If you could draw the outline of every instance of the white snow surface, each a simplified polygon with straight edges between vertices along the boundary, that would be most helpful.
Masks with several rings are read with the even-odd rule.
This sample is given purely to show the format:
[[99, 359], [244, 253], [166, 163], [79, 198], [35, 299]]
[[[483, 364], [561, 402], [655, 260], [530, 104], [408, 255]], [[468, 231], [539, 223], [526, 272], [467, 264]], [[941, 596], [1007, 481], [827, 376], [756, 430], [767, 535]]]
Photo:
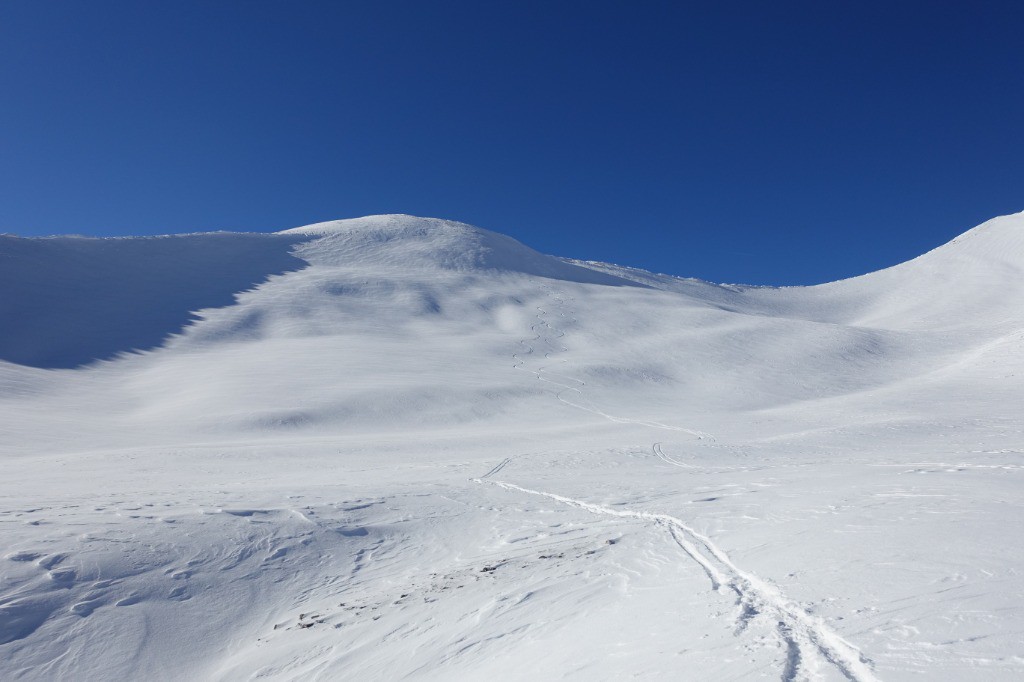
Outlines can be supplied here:
[[126, 239], [0, 238], [0, 680], [624, 680], [1019, 680], [1024, 671], [1024, 213], [991, 220], [913, 261], [854, 279], [811, 287], [772, 288], [725, 285], [543, 255], [507, 237], [456, 222], [392, 215], [324, 223], [273, 235], [225, 233]]

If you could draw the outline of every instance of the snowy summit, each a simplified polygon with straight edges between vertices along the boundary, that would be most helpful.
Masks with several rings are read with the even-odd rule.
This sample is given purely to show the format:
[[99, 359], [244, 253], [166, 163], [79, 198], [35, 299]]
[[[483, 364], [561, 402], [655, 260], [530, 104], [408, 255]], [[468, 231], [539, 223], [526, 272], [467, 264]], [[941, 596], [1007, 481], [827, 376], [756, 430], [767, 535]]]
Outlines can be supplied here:
[[273, 234], [219, 233], [142, 238], [0, 237], [0, 449], [4, 472], [0, 516], [0, 679], [157, 680], [579, 679], [1012, 680], [1024, 678], [1024, 549], [1015, 540], [1024, 525], [1024, 213], [994, 219], [909, 262], [861, 277], [810, 287], [775, 288], [717, 284], [541, 254], [501, 234], [450, 221], [394, 215], [328, 222]]

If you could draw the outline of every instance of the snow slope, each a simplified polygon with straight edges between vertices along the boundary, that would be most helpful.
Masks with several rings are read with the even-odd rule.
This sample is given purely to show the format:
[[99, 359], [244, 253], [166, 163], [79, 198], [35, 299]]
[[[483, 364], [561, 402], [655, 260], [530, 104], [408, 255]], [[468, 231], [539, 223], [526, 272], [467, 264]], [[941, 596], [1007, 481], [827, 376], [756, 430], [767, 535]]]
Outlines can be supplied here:
[[454, 222], [392, 215], [329, 222], [279, 233], [120, 239], [0, 239], [0, 447], [5, 475], [0, 494], [0, 679], [624, 679], [1019, 679], [1024, 673], [1024, 552], [1013, 539], [1024, 525], [1024, 305], [1024, 213], [995, 219], [910, 262], [850, 280], [800, 289], [721, 285], [542, 255], [507, 237]]

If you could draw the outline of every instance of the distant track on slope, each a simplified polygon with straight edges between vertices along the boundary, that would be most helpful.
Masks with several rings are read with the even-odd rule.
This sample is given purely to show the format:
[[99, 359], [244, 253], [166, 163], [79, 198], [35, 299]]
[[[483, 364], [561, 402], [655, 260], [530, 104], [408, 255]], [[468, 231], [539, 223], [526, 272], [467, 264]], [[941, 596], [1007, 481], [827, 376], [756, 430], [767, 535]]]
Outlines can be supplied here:
[[615, 509], [548, 492], [525, 488], [517, 485], [487, 478], [501, 469], [511, 460], [507, 458], [482, 478], [472, 479], [475, 483], [495, 485], [506, 490], [543, 497], [596, 514], [647, 521], [667, 529], [680, 548], [704, 570], [716, 592], [732, 591], [736, 596], [741, 609], [737, 631], [742, 630], [750, 620], [762, 614], [775, 621], [774, 629], [786, 649], [786, 663], [781, 679], [785, 682], [794, 682], [803, 668], [812, 668], [808, 656], [815, 652], [852, 682], [877, 682], [871, 663], [856, 647], [831, 630], [821, 619], [813, 617], [787, 598], [775, 587], [736, 566], [727, 554], [707, 537], [676, 517], [660, 513]]
[[667, 455], [663, 450], [660, 442], [653, 443], [652, 450], [656, 456], [667, 463], [677, 467], [693, 469], [697, 468], [692, 465], [679, 461]]
[[[582, 387], [586, 386], [586, 382], [569, 376], [550, 371], [551, 364], [563, 364], [567, 361], [562, 359], [554, 363], [541, 366], [536, 369], [528, 369], [523, 358], [518, 354], [513, 354], [514, 368], [531, 372], [539, 380], [553, 385], [559, 388], [555, 395], [560, 402], [570, 406], [602, 417], [614, 423], [633, 424], [689, 434], [700, 440], [714, 442], [715, 438], [710, 434], [698, 430], [666, 424], [654, 421], [622, 417], [608, 413], [598, 408], [567, 399], [564, 394], [573, 393], [584, 399]], [[552, 327], [545, 318], [550, 314], [543, 307], [537, 306], [537, 322], [529, 327], [536, 335], [531, 339], [521, 339], [520, 343], [527, 349], [525, 355], [535, 354], [536, 350], [534, 344], [542, 341], [553, 346], [552, 340], [541, 333], [541, 328], [546, 328], [555, 334], [555, 340], [565, 337], [565, 331]], [[553, 292], [550, 287], [543, 287], [557, 306], [565, 307], [567, 298]], [[575, 386], [548, 378], [548, 376], [574, 382]], [[558, 350], [564, 352], [570, 349], [560, 343]], [[551, 352], [547, 350], [544, 354], [545, 359], [551, 359]], [[562, 317], [566, 316], [564, 312], [559, 312]], [[574, 314], [570, 309], [569, 314]]]

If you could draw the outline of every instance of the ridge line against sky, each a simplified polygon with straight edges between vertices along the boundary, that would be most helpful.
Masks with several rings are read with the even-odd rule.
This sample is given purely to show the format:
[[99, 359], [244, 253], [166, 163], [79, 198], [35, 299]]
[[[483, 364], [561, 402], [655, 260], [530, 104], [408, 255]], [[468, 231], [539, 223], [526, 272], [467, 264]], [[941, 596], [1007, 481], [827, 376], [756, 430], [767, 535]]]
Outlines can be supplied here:
[[1024, 53], [1018, 47], [1024, 7], [1004, 1], [977, 6], [916, 2], [829, 6], [813, 3], [645, 4], [636, 8], [610, 2], [501, 5], [394, 3], [156, 3], [58, 1], [0, 4], [0, 231], [27, 236], [61, 233], [112, 235], [213, 231], [271, 231], [356, 215], [407, 213], [459, 220], [513, 237], [542, 252], [704, 279], [759, 284], [811, 284], [863, 274], [914, 258], [988, 219], [1024, 209]]

